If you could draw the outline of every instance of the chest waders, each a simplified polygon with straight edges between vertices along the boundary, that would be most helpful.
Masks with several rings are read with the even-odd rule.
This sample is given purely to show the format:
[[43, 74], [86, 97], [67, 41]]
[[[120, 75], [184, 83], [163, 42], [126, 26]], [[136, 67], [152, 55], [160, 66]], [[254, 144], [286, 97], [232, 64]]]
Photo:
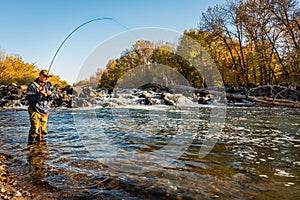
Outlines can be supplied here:
[[[28, 144], [38, 143], [43, 141], [43, 137], [47, 134], [47, 128], [48, 114], [41, 114], [37, 112], [33, 109], [31, 105], [29, 105], [28, 109], [31, 126], [30, 127], [28, 138]], [[39, 93], [43, 86], [41, 86], [35, 82], [33, 82], [38, 89], [38, 91]]]

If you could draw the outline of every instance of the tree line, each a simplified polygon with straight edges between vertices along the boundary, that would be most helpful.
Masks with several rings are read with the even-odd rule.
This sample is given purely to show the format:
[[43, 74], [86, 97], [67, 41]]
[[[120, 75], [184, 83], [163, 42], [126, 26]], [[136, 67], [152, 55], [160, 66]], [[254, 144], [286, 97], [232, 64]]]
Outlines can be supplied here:
[[[300, 83], [300, 12], [298, 0], [229, 0], [226, 4], [210, 7], [201, 14], [197, 28], [185, 31], [177, 44], [140, 40], [135, 42], [130, 48], [123, 51], [119, 58], [110, 60], [104, 68], [99, 70], [90, 79], [81, 81], [73, 85], [91, 85], [95, 87], [112, 88], [124, 78], [125, 73], [130, 72], [130, 79], [137, 81], [146, 74], [150, 82], [161, 81], [169, 82], [168, 77], [171, 73], [164, 66], [171, 68], [185, 78], [191, 86], [201, 88], [210, 85], [224, 85], [228, 87], [245, 87], [249, 88], [261, 85], [272, 85], [296, 83]], [[37, 76], [39, 71], [33, 63], [25, 63], [19, 56], [8, 56], [0, 52], [0, 84], [14, 83], [19, 84], [27, 84]], [[59, 76], [53, 76], [50, 80], [54, 84], [67, 85], [67, 83], [60, 80]], [[222, 84], [216, 75], [218, 72], [222, 78]], [[214, 64], [219, 72], [212, 70]], [[143, 66], [139, 71], [134, 69], [139, 66]]]
[[[271, 85], [295, 83], [300, 83], [300, 14], [299, 3], [295, 0], [232, 0], [223, 5], [217, 5], [213, 7], [209, 7], [206, 11], [202, 13], [197, 29], [190, 30], [186, 30], [177, 46], [170, 44], [155, 44], [150, 41], [139, 40], [129, 49], [125, 50], [119, 58], [114, 60], [109, 61], [104, 71], [100, 70], [94, 78], [98, 77], [98, 87], [114, 87], [118, 80], [128, 71], [138, 66], [157, 63], [171, 67], [180, 73], [188, 80], [190, 85], [194, 87], [205, 87], [208, 77], [204, 77], [193, 64], [197, 58], [199, 63], [203, 64], [202, 69], [210, 66], [204, 63], [208, 60], [203, 52], [209, 55], [216, 65], [222, 77], [225, 86], [245, 87], [249, 88], [261, 85]], [[201, 48], [188, 41], [194, 40], [201, 44]]]

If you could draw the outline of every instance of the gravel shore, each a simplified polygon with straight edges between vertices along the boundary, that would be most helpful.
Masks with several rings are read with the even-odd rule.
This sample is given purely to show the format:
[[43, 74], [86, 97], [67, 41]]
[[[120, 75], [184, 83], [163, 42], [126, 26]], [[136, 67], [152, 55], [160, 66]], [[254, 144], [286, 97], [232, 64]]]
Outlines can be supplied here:
[[17, 181], [15, 179], [13, 172], [9, 172], [11, 171], [7, 170], [6, 165], [7, 157], [9, 156], [0, 153], [0, 195], [1, 199], [6, 199], [23, 200], [32, 199], [32, 196], [30, 192], [26, 191], [24, 191], [18, 187]]
[[47, 200], [53, 200], [57, 198], [50, 198], [46, 193], [45, 195], [43, 191], [30, 190], [30, 184], [26, 184], [19, 182], [18, 183], [18, 178], [8, 167], [9, 163], [12, 163], [8, 160], [11, 160], [10, 156], [2, 153], [0, 153], [0, 199], [3, 200], [41, 200], [39, 199]]

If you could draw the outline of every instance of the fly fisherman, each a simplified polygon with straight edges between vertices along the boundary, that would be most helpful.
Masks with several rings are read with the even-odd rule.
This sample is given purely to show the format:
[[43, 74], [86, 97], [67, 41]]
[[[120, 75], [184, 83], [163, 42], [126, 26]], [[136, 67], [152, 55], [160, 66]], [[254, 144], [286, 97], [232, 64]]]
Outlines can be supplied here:
[[29, 105], [28, 109], [31, 127], [30, 128], [28, 138], [28, 144], [37, 143], [42, 142], [43, 138], [47, 133], [47, 124], [50, 106], [50, 101], [54, 99], [55, 95], [53, 88], [51, 83], [46, 81], [51, 76], [47, 70], [40, 70], [39, 77], [29, 84], [27, 88], [27, 98]]

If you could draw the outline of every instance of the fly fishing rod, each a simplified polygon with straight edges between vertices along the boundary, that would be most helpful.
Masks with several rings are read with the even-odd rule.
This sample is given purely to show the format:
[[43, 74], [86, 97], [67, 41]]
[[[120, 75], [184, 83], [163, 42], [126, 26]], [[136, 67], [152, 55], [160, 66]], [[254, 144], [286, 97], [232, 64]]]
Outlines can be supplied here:
[[125, 28], [128, 29], [128, 28], [120, 23], [116, 20], [112, 18], [106, 17], [102, 17], [104, 18], [96, 18], [85, 22], [80, 25], [71, 32], [63, 41], [60, 45], [56, 52], [55, 53], [52, 59], [48, 69], [48, 75], [50, 71], [50, 70], [55, 59], [58, 53], [64, 44], [72, 34], [82, 27], [85, 26], [85, 25], [95, 21], [110, 20], [114, 21], [115, 22]]

